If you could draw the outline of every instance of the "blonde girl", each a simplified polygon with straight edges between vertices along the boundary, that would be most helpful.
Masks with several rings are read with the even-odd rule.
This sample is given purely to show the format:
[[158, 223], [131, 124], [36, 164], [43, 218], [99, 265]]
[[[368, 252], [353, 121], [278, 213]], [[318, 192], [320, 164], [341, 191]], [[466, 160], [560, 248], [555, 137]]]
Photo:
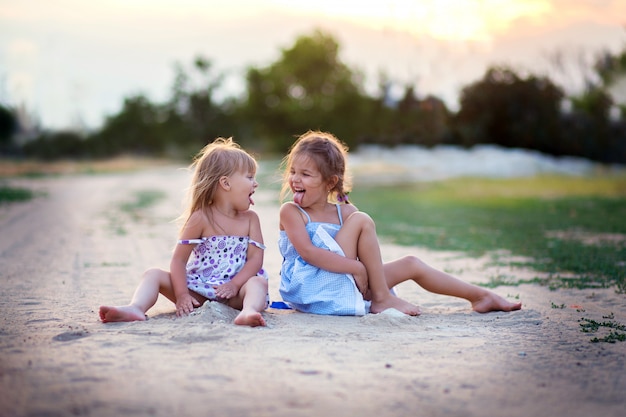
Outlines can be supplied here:
[[239, 325], [262, 326], [266, 324], [261, 312], [267, 307], [268, 282], [266, 272], [262, 269], [264, 244], [258, 215], [249, 208], [254, 203], [252, 197], [258, 185], [255, 179], [257, 167], [256, 161], [229, 138], [219, 138], [201, 150], [192, 164], [193, 174], [189, 195], [190, 204], [181, 218], [183, 222], [178, 241], [171, 258], [170, 271], [154, 268], [146, 271], [129, 305], [123, 306], [101, 306], [99, 312], [102, 322], [145, 320], [147, 310], [155, 304], [160, 293], [175, 303], [177, 317], [185, 316], [208, 300], [222, 302], [240, 311], [234, 322]]
[[288, 193], [293, 193], [293, 201], [283, 203], [280, 210], [280, 227], [279, 248], [284, 259], [281, 269], [280, 293], [284, 300], [297, 310], [318, 314], [341, 315], [361, 315], [367, 312], [376, 313], [392, 308], [413, 316], [422, 314], [418, 307], [395, 296], [389, 289], [402, 282], [411, 280], [430, 292], [464, 298], [470, 302], [474, 310], [480, 312], [518, 310], [522, 303], [511, 303], [492, 292], [465, 282], [429, 266], [413, 255], [383, 264], [374, 221], [371, 217], [348, 202], [347, 196], [350, 186], [346, 173], [347, 147], [329, 132], [309, 131], [298, 138], [284, 160], [283, 200]]

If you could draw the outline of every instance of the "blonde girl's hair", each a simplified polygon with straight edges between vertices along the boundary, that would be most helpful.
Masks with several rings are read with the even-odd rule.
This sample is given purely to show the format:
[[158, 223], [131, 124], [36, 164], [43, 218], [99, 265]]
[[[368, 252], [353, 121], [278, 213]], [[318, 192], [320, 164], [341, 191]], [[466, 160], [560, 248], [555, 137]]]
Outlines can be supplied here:
[[289, 182], [288, 181], [293, 164], [294, 159], [301, 156], [307, 157], [313, 160], [321, 174], [324, 181], [330, 182], [334, 175], [337, 177], [337, 181], [333, 188], [329, 191], [329, 201], [349, 203], [347, 196], [351, 189], [351, 180], [347, 172], [347, 161], [348, 147], [331, 133], [310, 130], [298, 137], [291, 147], [289, 152], [282, 162], [283, 170], [283, 184], [281, 192], [281, 200], [284, 200], [290, 191]]
[[185, 225], [192, 213], [199, 210], [210, 216], [209, 208], [213, 203], [214, 198], [220, 179], [224, 176], [230, 176], [237, 172], [246, 172], [256, 173], [257, 163], [255, 159], [230, 138], [220, 138], [205, 146], [195, 157], [189, 168], [193, 173], [190, 187], [187, 192], [187, 208], [179, 220]]

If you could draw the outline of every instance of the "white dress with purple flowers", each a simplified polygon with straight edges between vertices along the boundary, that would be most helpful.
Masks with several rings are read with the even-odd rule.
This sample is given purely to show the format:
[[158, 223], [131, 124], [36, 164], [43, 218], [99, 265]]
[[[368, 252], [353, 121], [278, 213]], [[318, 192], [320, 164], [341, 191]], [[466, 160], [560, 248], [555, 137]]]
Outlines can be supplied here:
[[[265, 249], [264, 245], [253, 240], [246, 236], [220, 236], [204, 237], [200, 239], [179, 240], [178, 244], [197, 244], [193, 250], [186, 267], [187, 273], [187, 288], [211, 300], [218, 301], [224, 301], [216, 296], [214, 287], [228, 282], [241, 270], [247, 259], [247, 249], [249, 244]], [[262, 269], [256, 274], [268, 279], [266, 272]]]

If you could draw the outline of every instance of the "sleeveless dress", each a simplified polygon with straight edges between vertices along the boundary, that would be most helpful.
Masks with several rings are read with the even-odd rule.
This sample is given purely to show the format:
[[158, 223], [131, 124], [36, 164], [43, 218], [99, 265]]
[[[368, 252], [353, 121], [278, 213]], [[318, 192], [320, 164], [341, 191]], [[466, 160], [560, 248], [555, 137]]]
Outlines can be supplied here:
[[[285, 231], [281, 229], [279, 239], [279, 249], [283, 258], [279, 291], [284, 301], [288, 303], [292, 308], [303, 312], [326, 315], [344, 315], [361, 316], [366, 314], [369, 304], [362, 297], [351, 274], [329, 272], [306, 262], [297, 252], [287, 236]], [[339, 224], [312, 222], [305, 210], [298, 206], [307, 218], [306, 229], [312, 242], [316, 246], [333, 252], [345, 256], [344, 252], [334, 238], [342, 226], [343, 222], [339, 203], [337, 206]]]
[[[246, 236], [238, 236], [218, 235], [199, 239], [179, 240], [178, 244], [196, 244], [186, 265], [187, 277], [187, 287], [193, 291], [212, 301], [226, 301], [217, 297], [213, 287], [229, 282], [242, 268], [247, 259], [247, 249], [249, 244], [265, 249], [264, 245], [253, 240]], [[263, 268], [256, 274], [268, 280], [268, 276]]]

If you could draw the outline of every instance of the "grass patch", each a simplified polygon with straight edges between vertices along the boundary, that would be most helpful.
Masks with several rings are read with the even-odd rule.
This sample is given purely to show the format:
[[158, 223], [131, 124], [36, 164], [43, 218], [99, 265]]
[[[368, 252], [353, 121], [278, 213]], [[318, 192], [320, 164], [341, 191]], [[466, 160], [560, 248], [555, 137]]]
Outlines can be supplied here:
[[563, 303], [559, 305], [560, 304], [556, 304], [553, 302], [551, 302], [551, 308], [554, 309], [565, 309], [566, 307], [567, 306]]
[[50, 162], [35, 160], [11, 159], [0, 159], [0, 177], [18, 177], [37, 178], [51, 176], [79, 174], [93, 174], [119, 172], [129, 172], [142, 169], [170, 164], [173, 162], [165, 159], [146, 158], [127, 156], [121, 156], [113, 158], [98, 160], [66, 160]]
[[165, 193], [159, 190], [141, 190], [136, 192], [133, 200], [121, 203], [120, 205], [120, 209], [125, 212], [130, 214], [134, 217], [138, 217], [138, 213], [142, 210], [154, 205], [157, 202], [165, 197]]
[[[134, 222], [140, 221], [144, 216], [145, 209], [153, 206], [159, 201], [166, 197], [165, 193], [159, 190], [146, 189], [137, 191], [131, 200], [121, 202], [118, 206], [121, 212], [126, 214]], [[125, 235], [127, 232], [124, 226], [124, 216], [118, 216], [113, 214], [109, 214], [109, 229], [120, 235]]]
[[497, 261], [548, 273], [551, 277], [542, 283], [555, 287], [576, 287], [583, 288], [616, 286], [619, 292], [626, 292], [626, 178], [609, 176], [590, 178], [564, 177], [551, 176], [516, 179], [457, 179], [439, 182], [376, 187], [358, 186], [351, 196], [352, 201], [376, 220], [379, 234], [399, 244], [423, 246], [438, 250], [464, 251], [471, 256], [480, 256], [493, 251], [505, 250], [512, 255], [523, 257], [521, 262]]
[[33, 191], [28, 189], [11, 187], [3, 185], [0, 185], [0, 204], [5, 203], [11, 203], [16, 202], [27, 201], [33, 198], [35, 194]]
[[[69, 160], [49, 162], [34, 160], [12, 159], [0, 159], [0, 179], [17, 177], [24, 178], [40, 178], [79, 174], [96, 174], [137, 171], [136, 170], [171, 164], [173, 162], [165, 159], [142, 158], [127, 156], [122, 156], [114, 158], [99, 160]], [[40, 194], [28, 189], [12, 187], [0, 184], [0, 204], [27, 201]]]
[[579, 322], [582, 332], [587, 333], [596, 333], [605, 328], [604, 336], [598, 337], [599, 336], [593, 337], [590, 341], [594, 343], [604, 342], [607, 343], [615, 343], [619, 341], [626, 341], [626, 326], [614, 320], [614, 316], [612, 312], [610, 315], [601, 317], [605, 320], [599, 322], [592, 319], [584, 318], [580, 319]]

